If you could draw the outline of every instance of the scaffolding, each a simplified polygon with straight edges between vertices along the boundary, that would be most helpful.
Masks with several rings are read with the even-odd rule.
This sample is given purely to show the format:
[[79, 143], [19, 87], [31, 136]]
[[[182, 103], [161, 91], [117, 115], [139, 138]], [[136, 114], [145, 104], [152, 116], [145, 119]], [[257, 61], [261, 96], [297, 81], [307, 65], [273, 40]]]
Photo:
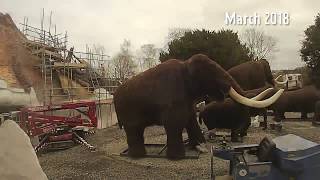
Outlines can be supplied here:
[[118, 80], [113, 78], [107, 77], [105, 73], [105, 69], [104, 65], [107, 61], [107, 55], [100, 53], [94, 53], [87, 45], [86, 52], [76, 52], [73, 47], [67, 49], [68, 36], [67, 32], [63, 33], [57, 33], [55, 25], [52, 33], [51, 28], [51, 19], [52, 13], [50, 13], [50, 23], [47, 31], [44, 27], [44, 10], [43, 12], [41, 22], [41, 28], [38, 28], [28, 25], [28, 21], [27, 17], [22, 24], [22, 32], [26, 38], [24, 44], [26, 48], [30, 50], [33, 55], [37, 56], [42, 60], [38, 67], [39, 67], [41, 71], [43, 82], [43, 105], [51, 105], [57, 99], [62, 99], [65, 101], [73, 102], [77, 96], [81, 98], [81, 94], [76, 94], [78, 93], [77, 89], [86, 89], [89, 95], [95, 96], [95, 99], [99, 101], [106, 99], [108, 94], [112, 94], [119, 84]]

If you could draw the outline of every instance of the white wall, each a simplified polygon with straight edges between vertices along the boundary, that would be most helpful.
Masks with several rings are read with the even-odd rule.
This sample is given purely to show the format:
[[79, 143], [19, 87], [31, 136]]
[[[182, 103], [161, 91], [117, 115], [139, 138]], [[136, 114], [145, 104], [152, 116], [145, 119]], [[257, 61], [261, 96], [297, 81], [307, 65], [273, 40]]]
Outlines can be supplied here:
[[[100, 129], [112, 126], [113, 125], [117, 124], [117, 117], [115, 111], [114, 104], [112, 103], [102, 103], [100, 104], [101, 105], [97, 104], [97, 110], [98, 128]], [[101, 112], [100, 110], [101, 107]]]

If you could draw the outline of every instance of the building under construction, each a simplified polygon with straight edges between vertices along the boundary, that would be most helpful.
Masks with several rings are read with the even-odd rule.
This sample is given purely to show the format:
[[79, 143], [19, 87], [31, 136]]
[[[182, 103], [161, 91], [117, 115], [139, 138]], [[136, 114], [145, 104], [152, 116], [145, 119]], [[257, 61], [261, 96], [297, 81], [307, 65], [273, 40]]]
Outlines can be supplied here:
[[[97, 109], [98, 127], [104, 127], [112, 125], [116, 122], [116, 118], [111, 98], [114, 91], [120, 83], [117, 79], [109, 77], [105, 65], [108, 61], [108, 56], [101, 53], [95, 53], [88, 47], [86, 47], [86, 52], [78, 52], [72, 47], [68, 49], [68, 38], [67, 33], [60, 34], [56, 32], [56, 27], [52, 32], [51, 28], [45, 29], [43, 25], [43, 15], [40, 28], [34, 27], [28, 24], [26, 17], [19, 30], [9, 15], [0, 13], [0, 107], [1, 113], [6, 113], [11, 111], [20, 110], [21, 107], [43, 105], [43, 107], [66, 103], [75, 103], [81, 101], [95, 101], [97, 105]], [[76, 117], [79, 112], [78, 110], [69, 110], [63, 113], [68, 117]]]
[[42, 20], [41, 28], [31, 27], [28, 23], [27, 18], [22, 25], [22, 32], [26, 38], [23, 44], [33, 55], [38, 57], [42, 60], [37, 67], [40, 69], [43, 81], [43, 104], [51, 104], [55, 102], [66, 101], [71, 101], [90, 98], [94, 97], [97, 100], [101, 100], [105, 99], [114, 92], [115, 88], [119, 85], [119, 81], [115, 79], [106, 76], [104, 64], [106, 64], [106, 55], [93, 53], [90, 48], [86, 47], [86, 52], [76, 52], [73, 47], [67, 49], [68, 38], [67, 33], [63, 34], [56, 33], [56, 27], [52, 33], [50, 30], [44, 30]]

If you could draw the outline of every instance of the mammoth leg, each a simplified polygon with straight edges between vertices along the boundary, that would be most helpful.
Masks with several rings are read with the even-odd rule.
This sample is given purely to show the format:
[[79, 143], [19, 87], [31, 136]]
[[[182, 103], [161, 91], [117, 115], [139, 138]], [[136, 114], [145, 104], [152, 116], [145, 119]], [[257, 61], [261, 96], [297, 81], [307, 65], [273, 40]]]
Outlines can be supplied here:
[[[250, 115], [249, 110], [248, 108], [243, 108], [241, 112], [240, 111], [238, 119], [234, 122], [234, 124], [239, 124], [237, 125], [236, 126], [235, 131], [241, 136], [239, 137], [247, 136], [247, 131], [251, 124], [251, 119]], [[238, 123], [237, 122], [238, 120]]]
[[315, 111], [314, 117], [314, 121], [319, 122], [320, 122], [320, 101], [317, 101], [315, 104], [315, 108], [314, 113]]
[[240, 135], [241, 137], [246, 136], [247, 136], [247, 131], [251, 125], [251, 120], [250, 116], [249, 116], [245, 118], [245, 122], [241, 125], [239, 129], [240, 133]]
[[192, 114], [191, 117], [188, 122], [186, 127], [188, 135], [189, 140], [189, 144], [193, 146], [201, 143], [205, 143], [205, 139], [201, 130], [198, 123], [197, 124], [196, 115], [194, 114]]
[[137, 158], [139, 157], [143, 157], [146, 153], [144, 143], [144, 138], [143, 136], [145, 127], [138, 126], [130, 127], [126, 127], [125, 125], [125, 130], [127, 137], [128, 148], [128, 152], [129, 156]]
[[182, 134], [183, 128], [177, 127], [164, 126], [167, 134], [167, 157], [170, 159], [180, 159], [185, 157], [185, 150], [183, 142]]
[[264, 119], [260, 126], [261, 127], [263, 127], [263, 130], [266, 130], [268, 126], [267, 119], [267, 109], [265, 109], [262, 111], [263, 119]]
[[285, 120], [284, 112], [280, 111], [275, 111], [274, 113], [275, 121], [277, 122], [281, 122], [284, 118]]
[[240, 123], [235, 127], [231, 129], [231, 141], [234, 142], [242, 142], [242, 138], [245, 136], [247, 136], [247, 131], [251, 124], [251, 120], [249, 112], [246, 110], [245, 110], [240, 114], [239, 115], [239, 119], [238, 119]]
[[185, 150], [183, 142], [182, 133], [183, 129], [185, 128], [187, 124], [187, 120], [188, 116], [187, 117], [188, 108], [186, 108], [186, 105], [180, 105], [180, 103], [178, 107], [178, 105], [170, 108], [164, 111], [161, 116], [162, 120], [163, 123], [164, 121], [164, 126], [167, 136], [167, 157], [171, 159], [180, 159], [185, 157]]
[[243, 137], [246, 136], [247, 136], [247, 130], [249, 126], [246, 125], [236, 129], [231, 129], [231, 142], [241, 142], [243, 141]]
[[301, 115], [301, 119], [307, 119], [307, 112], [303, 112], [302, 110]]
[[241, 142], [242, 141], [241, 138], [242, 140], [242, 136], [240, 130], [240, 129], [231, 129], [231, 142]]
[[247, 135], [247, 130], [251, 124], [251, 120], [249, 116], [248, 118], [242, 116], [242, 117], [239, 118], [239, 121], [242, 121], [241, 124], [238, 124], [237, 127], [235, 127], [231, 128], [231, 141], [234, 142], [240, 142], [242, 141], [242, 137]]

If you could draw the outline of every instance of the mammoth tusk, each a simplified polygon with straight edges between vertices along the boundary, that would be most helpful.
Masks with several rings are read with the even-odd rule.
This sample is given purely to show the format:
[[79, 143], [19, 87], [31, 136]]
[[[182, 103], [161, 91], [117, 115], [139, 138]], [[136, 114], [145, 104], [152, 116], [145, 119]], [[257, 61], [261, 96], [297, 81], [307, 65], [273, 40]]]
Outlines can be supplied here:
[[203, 111], [203, 110], [205, 107], [205, 102], [203, 101], [199, 103], [196, 105], [196, 107], [199, 111]]
[[281, 95], [283, 93], [284, 89], [281, 89], [278, 91], [271, 97], [267, 99], [262, 101], [258, 101], [247, 98], [238, 94], [231, 86], [229, 93], [230, 97], [239, 103], [250, 107], [259, 108], [264, 108], [269, 106], [275, 102]]
[[279, 75], [274, 79], [277, 80], [284, 75]]
[[278, 81], [279, 78], [283, 76], [284, 75], [279, 75], [278, 77], [274, 79], [277, 84], [282, 85], [282, 84], [286, 84], [288, 80], [288, 76], [286, 74], [285, 77], [286, 79], [285, 80], [281, 82], [282, 81]]
[[273, 88], [269, 88], [265, 90], [256, 96], [250, 99], [258, 101], [262, 99], [268, 94], [273, 91]]

